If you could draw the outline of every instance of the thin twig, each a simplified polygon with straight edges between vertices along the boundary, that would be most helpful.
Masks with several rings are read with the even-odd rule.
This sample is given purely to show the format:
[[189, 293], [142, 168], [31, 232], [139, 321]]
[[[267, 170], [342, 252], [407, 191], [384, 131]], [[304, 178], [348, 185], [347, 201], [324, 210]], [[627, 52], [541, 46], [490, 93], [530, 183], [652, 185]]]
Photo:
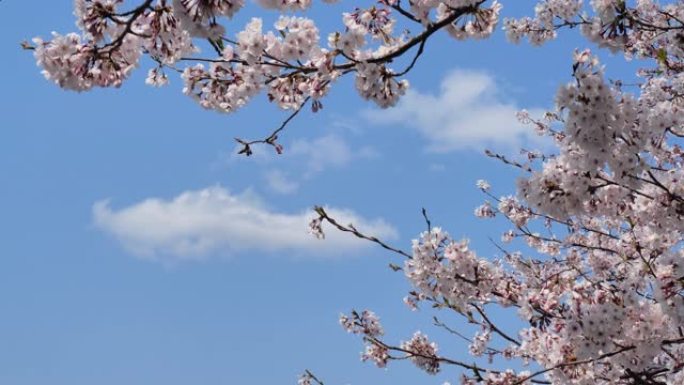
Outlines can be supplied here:
[[285, 129], [288, 124], [293, 120], [310, 100], [312, 96], [307, 96], [301, 104], [282, 122], [280, 126], [273, 131], [269, 136], [263, 139], [248, 141], [238, 138], [234, 139], [244, 147], [237, 154], [244, 154], [248, 156], [252, 155], [251, 146], [255, 144], [267, 144], [273, 146], [279, 154], [282, 152], [282, 147], [276, 142], [278, 138], [278, 134]]
[[353, 225], [345, 226], [342, 225], [333, 218], [329, 216], [323, 207], [317, 206], [314, 209], [319, 216], [319, 220], [324, 220], [332, 225], [341, 231], [350, 233], [354, 235], [359, 238], [367, 240], [375, 243], [388, 250], [401, 255], [409, 259], [412, 259], [412, 256], [406, 252], [400, 249], [391, 246], [382, 241], [376, 237], [372, 236], [366, 235], [357, 230]]

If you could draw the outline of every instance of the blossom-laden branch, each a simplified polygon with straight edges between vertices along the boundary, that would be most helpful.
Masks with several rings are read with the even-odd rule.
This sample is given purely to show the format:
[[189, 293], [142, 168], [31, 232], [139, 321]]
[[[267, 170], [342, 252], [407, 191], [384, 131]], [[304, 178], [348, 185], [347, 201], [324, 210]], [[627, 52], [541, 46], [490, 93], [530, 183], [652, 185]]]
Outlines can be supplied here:
[[[280, 108], [298, 111], [305, 100], [313, 99], [313, 112], [318, 111], [332, 84], [342, 75], [356, 73], [356, 85], [360, 95], [384, 108], [394, 106], [409, 86], [407, 80], [398, 80], [413, 69], [424, 51], [428, 38], [442, 29], [457, 39], [482, 39], [490, 36], [499, 19], [501, 5], [497, 1], [477, 0], [457, 0], [409, 2], [407, 9], [398, 1], [383, 0], [368, 8], [357, 8], [343, 15], [344, 30], [329, 34], [327, 48], [320, 44], [320, 32], [313, 20], [300, 17], [282, 17], [276, 22], [274, 31], [264, 32], [261, 19], [254, 18], [234, 39], [227, 36], [223, 22], [237, 13], [244, 5], [244, 0], [145, 0], [125, 11], [118, 11], [126, 3], [122, 0], [77, 0], [75, 6], [80, 34], [54, 35], [52, 40], [34, 39], [34, 45], [23, 43], [24, 48], [32, 49], [45, 76], [64, 88], [82, 91], [97, 87], [120, 86], [138, 65], [144, 53], [160, 65], [149, 70], [147, 83], [156, 86], [166, 85], [169, 80], [163, 69], [177, 70], [178, 62], [197, 63], [181, 69], [185, 92], [206, 108], [222, 112], [235, 112], [264, 90]], [[535, 18], [505, 19], [504, 27], [510, 40], [517, 42], [524, 36], [537, 45], [555, 38], [557, 29], [579, 27], [590, 40], [630, 55], [655, 59], [668, 71], [678, 71], [684, 67], [677, 51], [684, 27], [679, 8], [648, 6], [646, 1], [632, 9], [623, 1], [607, 0], [592, 2], [594, 17], [583, 14], [580, 0], [545, 0], [535, 9]], [[312, 1], [260, 1], [262, 6], [283, 11], [305, 11]], [[414, 35], [396, 32], [398, 23], [403, 20], [422, 25], [422, 31]], [[206, 40], [217, 54], [214, 58], [197, 56], [196, 39]], [[415, 48], [414, 56], [403, 70], [395, 71], [388, 66]], [[271, 135], [261, 140], [240, 140], [245, 143], [272, 145], [278, 153], [283, 149]]]
[[[381, 334], [354, 328], [354, 316], [341, 319], [346, 329], [363, 335], [367, 346], [363, 358], [383, 367], [391, 360], [409, 359], [428, 373], [435, 373], [441, 364], [452, 364], [471, 371], [462, 383], [519, 385], [536, 380], [555, 384], [578, 383], [589, 378], [600, 384], [679, 384], [684, 374], [684, 252], [682, 248], [684, 221], [681, 199], [684, 194], [684, 158], [675, 137], [667, 133], [680, 130], [684, 123], [679, 112], [683, 102], [678, 95], [682, 80], [648, 74], [638, 98], [606, 83], [599, 61], [586, 50], [575, 54], [572, 82], [559, 90], [557, 112], [547, 114], [545, 122], [534, 120], [522, 112], [521, 121], [533, 124], [539, 133], [553, 137], [559, 147], [558, 154], [529, 156], [529, 164], [490, 153], [496, 158], [523, 171], [518, 188], [518, 197], [494, 197], [487, 182], [479, 180], [478, 187], [497, 203], [495, 208], [489, 201], [474, 211], [479, 218], [502, 216], [513, 225], [514, 230], [505, 232], [502, 240], [507, 243], [516, 238], [523, 238], [536, 255], [504, 251], [504, 258], [492, 260], [479, 257], [469, 247], [467, 240], [456, 241], [440, 228], [431, 226], [413, 244], [412, 252], [402, 269], [414, 288], [404, 300], [414, 310], [424, 301], [436, 308], [453, 311], [481, 329], [471, 338], [455, 332], [469, 342], [469, 352], [476, 357], [485, 354], [523, 362], [534, 361], [542, 369], [518, 373], [485, 369], [437, 355], [437, 346], [422, 334], [414, 336], [415, 349], [387, 344], [380, 339]], [[515, 310], [529, 326], [518, 331], [518, 337], [505, 331], [487, 309], [495, 306]], [[368, 316], [357, 317], [361, 325]]]
[[[504, 254], [501, 259], [483, 259], [470, 249], [467, 239], [458, 241], [428, 221], [428, 230], [414, 241], [411, 255], [402, 269], [414, 288], [404, 300], [411, 309], [418, 309], [421, 302], [430, 304], [432, 308], [452, 311], [480, 329], [471, 337], [440, 322], [434, 323], [468, 342], [470, 354], [536, 363], [542, 369], [517, 373], [470, 367], [465, 363], [437, 355], [435, 344], [424, 342], [417, 352], [383, 342], [378, 335], [361, 332], [367, 345], [364, 357], [383, 367], [389, 360], [420, 358], [416, 365], [432, 374], [446, 362], [473, 372], [464, 375], [463, 384], [492, 384], [519, 385], [540, 380], [553, 384], [580, 384], [589, 379], [596, 384], [679, 384], [684, 378], [684, 241], [684, 214], [681, 204], [684, 193], [684, 157], [676, 136], [667, 136], [684, 126], [680, 112], [684, 102], [678, 95], [684, 83], [663, 73], [659, 78], [648, 72], [639, 96], [630, 95], [606, 82], [598, 61], [589, 51], [580, 51], [574, 56], [573, 81], [559, 90], [556, 112], [547, 113], [544, 120], [535, 120], [523, 111], [518, 118], [556, 141], [558, 154], [528, 154], [528, 161], [519, 161], [489, 152], [491, 156], [522, 171], [517, 196], [495, 197], [488, 182], [480, 180], [476, 184], [490, 200], [474, 210], [480, 218], [504, 217], [513, 226], [501, 238], [507, 244], [517, 238], [526, 241], [528, 255], [499, 248]], [[489, 310], [493, 308], [512, 309], [529, 325], [512, 334], [503, 328]], [[348, 322], [342, 322], [346, 329], [358, 333]]]
[[[164, 69], [181, 70], [185, 93], [205, 108], [223, 112], [233, 112], [245, 105], [259, 93], [266, 92], [270, 100], [283, 109], [294, 111], [290, 118], [296, 116], [306, 102], [311, 101], [314, 113], [323, 107], [321, 100], [340, 76], [355, 72], [357, 88], [361, 96], [383, 107], [393, 106], [408, 87], [408, 81], [399, 79], [414, 68], [425, 47], [426, 42], [436, 31], [455, 28], [465, 16], [473, 15], [476, 20], [463, 23], [477, 27], [462, 37], [481, 38], [491, 33], [497, 20], [500, 7], [496, 2], [489, 8], [482, 8], [484, 0], [464, 0], [437, 3], [407, 10], [397, 1], [384, 1], [369, 8], [359, 8], [343, 15], [344, 30], [328, 35], [328, 48], [320, 45], [320, 32], [314, 21], [306, 18], [281, 16], [276, 23], [274, 31], [264, 32], [261, 19], [253, 18], [234, 40], [226, 35], [222, 21], [233, 16], [244, 4], [242, 0], [191, 1], [181, 0], [146, 0], [126, 11], [118, 11], [124, 4], [124, 0], [77, 0], [75, 7], [80, 34], [54, 34], [52, 40], [34, 39], [33, 45], [25, 43], [24, 47], [32, 50], [45, 76], [63, 88], [84, 91], [96, 87], [120, 86], [138, 65], [144, 53], [159, 65], [149, 70], [147, 83], [156, 86], [166, 85], [169, 80]], [[243, 145], [240, 154], [251, 154], [250, 145], [267, 144], [282, 152], [283, 147], [276, 142], [278, 135], [292, 119], [287, 119], [277, 131], [261, 140], [238, 140]], [[424, 28], [414, 36], [395, 33], [395, 13], [412, 22], [419, 22]], [[261, 1], [264, 6], [285, 11], [301, 11], [310, 7], [310, 1]], [[406, 68], [398, 73], [387, 66], [416, 47], [416, 53]], [[196, 39], [206, 39], [218, 57], [197, 56]], [[179, 69], [177, 63], [195, 63]], [[430, 10], [436, 10], [435, 16], [429, 16]]]

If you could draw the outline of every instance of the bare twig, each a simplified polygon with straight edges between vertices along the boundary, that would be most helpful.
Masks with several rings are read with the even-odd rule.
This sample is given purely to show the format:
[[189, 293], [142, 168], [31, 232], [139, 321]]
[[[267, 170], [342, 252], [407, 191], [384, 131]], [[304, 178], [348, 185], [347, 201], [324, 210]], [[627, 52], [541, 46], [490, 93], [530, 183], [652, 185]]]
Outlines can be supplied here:
[[417, 61], [424, 51], [424, 48], [427, 41], [427, 39], [421, 42], [418, 49], [416, 54], [413, 58], [411, 62], [407, 67], [406, 69], [394, 75], [394, 76], [399, 77], [406, 75], [415, 65]]
[[422, 214], [426, 223], [428, 232], [429, 231], [432, 229], [431, 222], [428, 216], [427, 211], [425, 208], [422, 208]]
[[492, 330], [501, 336], [501, 337], [518, 346], [522, 345], [519, 341], [509, 336], [496, 326], [485, 313], [484, 310], [477, 305], [471, 302], [471, 306], [473, 306], [487, 324]]
[[307, 96], [304, 100], [297, 109], [296, 109], [283, 121], [281, 125], [272, 132], [269, 136], [264, 139], [248, 141], [238, 138], [234, 139], [244, 147], [237, 153], [249, 156], [253, 154], [251, 146], [255, 144], [267, 144], [273, 146], [279, 154], [282, 153], [282, 146], [277, 143], [278, 134], [285, 129], [289, 122], [293, 120], [310, 100], [312, 96]]
[[309, 377], [312, 380], [319, 385], [324, 385], [324, 383], [309, 370], [307, 368], [305, 371], [305, 375]]
[[323, 207], [317, 206], [314, 209], [317, 214], [318, 214], [321, 221], [325, 221], [329, 223], [341, 231], [350, 233], [359, 238], [367, 240], [375, 243], [388, 250], [401, 255], [411, 260], [412, 256], [406, 252], [397, 248], [391, 246], [382, 241], [376, 237], [363, 234], [350, 224], [351, 225], [346, 226], [342, 225], [333, 218], [329, 216]]
[[397, 1], [396, 4], [392, 5], [391, 4], [391, 8], [395, 10], [408, 19], [417, 23], [422, 24], [421, 20], [420, 20], [414, 15], [408, 11], [403, 8], [400, 1]]

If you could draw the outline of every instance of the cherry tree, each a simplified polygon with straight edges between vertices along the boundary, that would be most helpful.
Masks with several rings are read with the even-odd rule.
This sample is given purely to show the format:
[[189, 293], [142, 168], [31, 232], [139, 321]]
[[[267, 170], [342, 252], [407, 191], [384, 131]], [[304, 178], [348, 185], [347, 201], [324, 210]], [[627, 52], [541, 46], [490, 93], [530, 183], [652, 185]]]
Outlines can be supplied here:
[[[250, 155], [254, 145], [265, 144], [282, 153], [278, 137], [294, 117], [308, 105], [316, 113], [332, 86], [343, 76], [354, 76], [358, 94], [384, 108], [393, 107], [409, 87], [406, 77], [417, 64], [429, 38], [442, 30], [457, 40], [485, 39], [501, 27], [511, 42], [539, 45], [556, 38], [558, 29], [575, 29], [592, 45], [640, 62], [637, 84], [627, 86], [618, 80], [609, 82], [597, 55], [579, 46], [570, 64], [572, 78], [558, 89], [554, 110], [538, 117], [521, 110], [517, 117], [540, 135], [549, 137], [557, 147], [547, 153], [528, 151], [523, 161], [492, 153], [486, 154], [520, 170], [516, 196], [497, 196], [486, 181], [477, 181], [487, 200], [474, 213], [483, 219], [504, 218], [511, 228], [501, 235], [500, 257], [482, 257], [469, 247], [468, 241], [454, 239], [425, 216], [427, 228], [406, 252], [334, 219], [320, 206], [309, 230], [322, 239], [326, 225], [373, 242], [404, 258], [404, 266], [390, 265], [404, 273], [413, 287], [404, 300], [409, 307], [456, 313], [479, 330], [470, 336], [435, 319], [435, 326], [458, 336], [474, 358], [472, 363], [441, 356], [438, 343], [419, 331], [398, 344], [386, 340], [378, 316], [368, 309], [341, 315], [340, 324], [349, 332], [360, 336], [365, 346], [361, 358], [383, 368], [396, 360], [408, 360], [431, 375], [450, 365], [461, 368], [461, 384], [515, 385], [530, 384], [684, 384], [684, 176], [681, 140], [684, 135], [684, 2], [658, 2], [647, 0], [542, 0], [531, 6], [529, 18], [498, 20], [503, 4], [488, 0], [383, 0], [350, 9], [342, 15], [342, 25], [323, 42], [315, 21], [301, 16], [311, 6], [311, 0], [258, 0], [263, 8], [283, 14], [268, 31], [260, 18], [253, 18], [236, 36], [227, 36], [225, 25], [244, 5], [244, 0], [75, 0], [75, 12], [79, 32], [23, 43], [34, 55], [46, 78], [66, 89], [84, 91], [97, 87], [119, 87], [140, 64], [143, 56], [151, 58], [147, 84], [165, 86], [171, 73], [180, 73], [186, 94], [205, 108], [227, 113], [236, 111], [262, 92], [280, 108], [292, 114], [267, 137], [255, 140], [239, 140], [241, 154]], [[520, 328], [503, 327], [494, 312], [520, 318]], [[298, 381], [303, 385], [323, 382], [307, 370]], [[206, 54], [198, 49], [202, 44], [211, 49]]]

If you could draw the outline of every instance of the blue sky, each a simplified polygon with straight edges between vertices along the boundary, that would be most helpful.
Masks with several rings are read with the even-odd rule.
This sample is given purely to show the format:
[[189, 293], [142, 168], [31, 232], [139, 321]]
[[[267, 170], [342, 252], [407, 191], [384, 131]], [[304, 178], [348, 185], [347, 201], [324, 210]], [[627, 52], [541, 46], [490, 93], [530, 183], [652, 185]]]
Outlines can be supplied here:
[[[387, 269], [387, 263], [400, 261], [382, 250], [329, 231], [330, 240], [322, 243], [306, 236], [306, 213], [316, 203], [335, 208], [359, 227], [385, 236], [394, 244], [408, 250], [412, 238], [425, 228], [419, 210], [426, 206], [433, 221], [457, 237], [468, 237], [483, 256], [497, 254], [487, 237], [500, 238], [501, 224], [476, 220], [472, 210], [484, 199], [474, 184], [480, 177], [491, 181], [497, 194], [512, 193], [516, 173], [481, 154], [485, 146], [514, 154], [518, 146], [532, 147], [540, 144], [516, 126], [510, 111], [551, 107], [556, 87], [569, 80], [572, 49], [587, 46], [572, 32], [542, 48], [507, 44], [501, 31], [485, 42], [456, 42], [441, 34], [429, 42], [425, 54], [409, 78], [413, 93], [394, 111], [380, 111], [358, 97], [349, 78], [338, 83], [318, 114], [302, 113], [284, 133], [285, 156], [276, 157], [268, 148], [250, 159], [236, 157], [233, 137], [258, 138], [266, 135], [287, 115], [261, 98], [232, 116], [205, 111], [181, 93], [180, 79], [172, 77], [170, 86], [158, 90], [144, 85], [146, 70], [140, 69], [123, 87], [78, 94], [58, 89], [41, 76], [31, 54], [20, 49], [21, 40], [75, 30], [70, 1], [32, 3], [11, 0], [0, 3], [2, 63], [0, 172], [0, 383], [18, 385], [295, 383], [298, 374], [307, 367], [331, 384], [414, 383], [419, 380], [436, 384], [457, 379], [457, 370], [446, 370], [431, 379], [407, 363], [393, 363], [387, 371], [359, 362], [360, 342], [340, 329], [336, 317], [351, 308], [375, 310], [384, 321], [390, 340], [408, 339], [417, 328], [438, 339], [442, 351], [464, 358], [463, 344], [429, 327], [432, 312], [411, 313], [401, 301], [409, 287], [401, 274]], [[313, 16], [332, 26], [341, 26], [338, 11], [352, 6], [343, 2], [331, 8], [316, 6]], [[275, 17], [250, 5], [228, 27], [235, 34], [249, 17], [259, 14]], [[609, 74], [620, 77], [632, 71], [603, 51]], [[506, 16], [531, 12], [532, 2], [504, 2]]]

